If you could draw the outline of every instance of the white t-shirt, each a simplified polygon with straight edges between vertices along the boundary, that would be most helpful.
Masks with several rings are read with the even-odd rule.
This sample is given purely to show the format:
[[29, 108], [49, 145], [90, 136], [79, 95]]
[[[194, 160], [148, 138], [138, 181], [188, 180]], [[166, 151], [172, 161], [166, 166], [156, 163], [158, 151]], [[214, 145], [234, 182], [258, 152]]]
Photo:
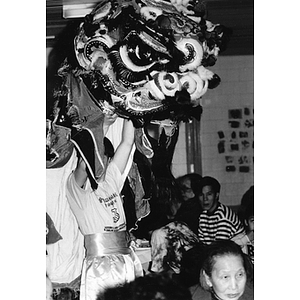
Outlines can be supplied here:
[[93, 191], [88, 180], [84, 189], [80, 187], [75, 180], [73, 172], [67, 180], [67, 197], [71, 208], [77, 220], [80, 229], [83, 235], [108, 232], [113, 232], [126, 230], [126, 219], [122, 201], [120, 194], [126, 177], [122, 176], [117, 166], [111, 161], [106, 171], [105, 180], [99, 182], [97, 190]]

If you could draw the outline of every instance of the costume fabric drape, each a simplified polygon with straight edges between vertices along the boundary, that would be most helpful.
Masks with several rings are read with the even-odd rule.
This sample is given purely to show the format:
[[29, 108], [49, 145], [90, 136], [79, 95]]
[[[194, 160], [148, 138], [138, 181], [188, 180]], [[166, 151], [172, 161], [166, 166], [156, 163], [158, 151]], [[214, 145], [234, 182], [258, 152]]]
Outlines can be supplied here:
[[106, 288], [134, 280], [135, 278], [143, 275], [143, 271], [139, 260], [135, 253], [128, 247], [129, 241], [129, 237], [126, 231], [118, 232], [87, 235], [85, 237], [85, 244], [87, 251], [87, 255], [83, 265], [83, 270], [81, 279], [80, 300], [95, 300], [98, 293], [100, 293]]
[[67, 163], [61, 168], [46, 169], [46, 211], [53, 221], [56, 229], [62, 238], [55, 243], [46, 245], [47, 254], [46, 258], [47, 268], [46, 270], [49, 277], [55, 286], [55, 283], [63, 283], [67, 284], [77, 278], [81, 273], [81, 269], [85, 253], [83, 236], [79, 230], [77, 222], [68, 202], [66, 196], [66, 182], [69, 175], [76, 168], [77, 160], [75, 150], [73, 150], [73, 154]]

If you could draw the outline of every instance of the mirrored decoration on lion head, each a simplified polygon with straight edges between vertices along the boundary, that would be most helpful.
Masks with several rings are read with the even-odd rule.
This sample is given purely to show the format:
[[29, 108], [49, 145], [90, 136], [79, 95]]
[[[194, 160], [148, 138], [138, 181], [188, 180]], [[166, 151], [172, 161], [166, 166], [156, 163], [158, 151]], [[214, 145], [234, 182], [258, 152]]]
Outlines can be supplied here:
[[86, 81], [89, 81], [89, 88], [103, 109], [112, 109], [121, 116], [126, 116], [139, 121], [139, 125], [143, 126], [145, 119], [158, 120], [168, 119], [182, 121], [194, 116], [198, 121], [202, 110], [200, 100], [209, 88], [215, 88], [220, 82], [219, 76], [206, 68], [215, 64], [219, 52], [225, 48], [229, 36], [228, 29], [219, 24], [214, 24], [204, 18], [205, 9], [202, 3], [195, 1], [182, 0], [178, 1], [140, 0], [125, 1], [119, 0], [108, 1], [104, 0], [99, 3], [81, 24], [74, 40], [74, 46], [77, 59]]

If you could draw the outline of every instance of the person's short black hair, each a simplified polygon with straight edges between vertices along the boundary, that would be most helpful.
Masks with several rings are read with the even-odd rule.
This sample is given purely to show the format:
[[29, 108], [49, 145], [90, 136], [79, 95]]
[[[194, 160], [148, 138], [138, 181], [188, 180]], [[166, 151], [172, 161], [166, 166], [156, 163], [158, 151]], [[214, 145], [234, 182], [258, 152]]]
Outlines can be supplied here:
[[[238, 215], [240, 219], [244, 221], [249, 219], [249, 217], [254, 216], [254, 185], [252, 185], [243, 195], [242, 197], [240, 206], [238, 210]], [[247, 214], [246, 212], [247, 209]]]
[[188, 288], [182, 284], [181, 284], [179, 280], [174, 277], [169, 273], [165, 272], [159, 273], [149, 273], [143, 277], [139, 277], [132, 281], [119, 286], [113, 287], [107, 289], [102, 293], [98, 293], [96, 300], [134, 300], [138, 299], [141, 300], [179, 300], [183, 299], [188, 300], [192, 300], [191, 294]]
[[203, 187], [207, 186], [211, 186], [215, 193], [219, 193], [220, 191], [221, 186], [218, 180], [212, 177], [208, 176], [204, 176], [201, 180], [199, 184], [196, 188], [196, 192], [198, 195], [201, 194]]
[[184, 181], [186, 180], [190, 180], [191, 185], [191, 189], [193, 190], [193, 193], [197, 187], [202, 179], [202, 176], [200, 174], [196, 173], [188, 173], [184, 175], [177, 178], [176, 181], [179, 185]]
[[59, 293], [58, 294], [54, 299], [57, 300], [70, 300], [75, 299], [76, 294], [75, 293], [73, 289], [65, 287], [67, 288], [61, 288]]
[[246, 206], [244, 215], [245, 221], [246, 221], [250, 220], [248, 219], [254, 216], [254, 203], [252, 202], [253, 203], [249, 203], [247, 207]]
[[205, 248], [208, 246], [199, 241], [194, 247], [183, 253], [181, 264], [180, 272], [178, 275], [179, 280], [185, 285], [189, 287], [195, 285], [199, 283], [199, 276], [204, 260], [205, 256]]

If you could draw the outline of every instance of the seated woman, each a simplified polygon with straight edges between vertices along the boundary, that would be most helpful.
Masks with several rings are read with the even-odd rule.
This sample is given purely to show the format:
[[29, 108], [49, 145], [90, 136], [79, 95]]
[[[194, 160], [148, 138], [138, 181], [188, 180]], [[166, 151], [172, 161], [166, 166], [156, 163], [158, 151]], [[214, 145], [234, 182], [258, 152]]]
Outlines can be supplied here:
[[251, 263], [246, 255], [241, 250], [240, 246], [229, 240], [219, 240], [221, 241], [216, 241], [206, 247], [205, 251], [201, 257], [200, 278], [199, 277], [200, 284], [190, 287], [193, 300], [240, 300], [247, 300], [254, 299], [253, 270]]

